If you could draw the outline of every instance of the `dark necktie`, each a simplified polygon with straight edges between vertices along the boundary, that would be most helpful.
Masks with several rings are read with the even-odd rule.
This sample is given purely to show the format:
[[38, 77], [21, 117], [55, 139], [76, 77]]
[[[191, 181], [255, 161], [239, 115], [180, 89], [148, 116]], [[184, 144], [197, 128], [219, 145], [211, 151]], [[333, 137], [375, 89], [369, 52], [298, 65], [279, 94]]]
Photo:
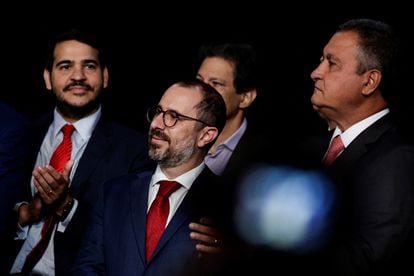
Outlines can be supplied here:
[[181, 186], [178, 182], [174, 181], [160, 181], [160, 186], [157, 194], [152, 204], [147, 215], [146, 234], [146, 259], [148, 263], [156, 246], [165, 229], [166, 223], [168, 217], [169, 211], [169, 196]]
[[332, 163], [337, 157], [344, 149], [345, 148], [341, 138], [340, 135], [336, 135], [338, 136], [335, 136], [331, 143], [327, 152], [323, 160], [323, 164], [327, 167], [331, 165]]
[[[30, 274], [33, 268], [42, 257], [48, 245], [57, 221], [59, 217], [53, 212], [45, 217], [43, 226], [41, 232], [41, 237], [39, 241], [27, 256], [24, 264], [22, 270], [22, 274], [25, 275]], [[70, 160], [72, 148], [71, 136], [74, 130], [74, 126], [67, 124], [62, 128], [63, 135], [63, 139], [62, 141], [55, 150], [50, 160], [50, 165], [56, 169], [57, 171], [62, 172], [66, 163]]]

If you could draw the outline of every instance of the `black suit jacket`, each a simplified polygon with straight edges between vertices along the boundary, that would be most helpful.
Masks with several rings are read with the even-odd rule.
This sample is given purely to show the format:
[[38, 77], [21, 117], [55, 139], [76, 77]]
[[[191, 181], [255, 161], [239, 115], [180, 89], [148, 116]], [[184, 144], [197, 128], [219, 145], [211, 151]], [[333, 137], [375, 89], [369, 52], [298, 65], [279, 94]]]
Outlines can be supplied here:
[[[24, 177], [27, 170], [26, 166], [27, 162], [29, 145], [28, 133], [29, 127], [29, 122], [20, 114], [4, 103], [0, 101], [0, 243], [4, 252], [11, 252], [8, 248], [13, 246], [12, 238], [15, 233], [15, 215], [13, 209], [14, 204], [21, 198], [21, 194], [24, 190]], [[0, 275], [6, 274], [8, 261], [3, 257], [0, 261]]]
[[[153, 162], [148, 158], [147, 144], [147, 140], [145, 136], [123, 126], [110, 122], [103, 116], [102, 116], [96, 127], [80, 160], [76, 171], [71, 182], [70, 191], [73, 197], [78, 200], [78, 207], [73, 217], [64, 233], [56, 232], [54, 239], [55, 263], [56, 275], [68, 275], [71, 268], [77, 255], [87, 226], [90, 220], [91, 210], [98, 197], [100, 191], [104, 182], [112, 178], [125, 174], [150, 168], [154, 166]], [[36, 133], [32, 155], [32, 165], [34, 163], [44, 137], [53, 119], [53, 115], [50, 114], [40, 120], [35, 124], [33, 132]]]
[[333, 232], [334, 236], [332, 246], [328, 252], [329, 258], [333, 258], [330, 273], [337, 275], [383, 275], [394, 274], [413, 267], [406, 261], [411, 257], [410, 250], [414, 226], [414, 147], [405, 141], [392, 121], [390, 115], [386, 115], [358, 135], [326, 171], [337, 187], [336, 209]]
[[[146, 263], [145, 254], [146, 220], [147, 216], [149, 183], [153, 172], [151, 171], [119, 177], [107, 183], [105, 190], [95, 209], [92, 221], [74, 269], [74, 275], [95, 275], [99, 274], [112, 275], [202, 275], [206, 272], [203, 268], [195, 248], [197, 242], [191, 239], [188, 224], [193, 221], [197, 221], [203, 216], [214, 217], [220, 205], [221, 187], [217, 177], [206, 168], [194, 182], [164, 232], [156, 248], [150, 261]], [[211, 267], [205, 267], [210, 271]]]

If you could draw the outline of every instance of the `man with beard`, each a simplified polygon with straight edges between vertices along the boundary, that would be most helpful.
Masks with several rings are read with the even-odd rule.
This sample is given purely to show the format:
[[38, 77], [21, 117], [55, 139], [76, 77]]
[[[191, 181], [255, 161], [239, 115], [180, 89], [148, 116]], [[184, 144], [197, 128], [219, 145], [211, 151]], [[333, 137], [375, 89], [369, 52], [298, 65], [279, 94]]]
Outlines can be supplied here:
[[[41, 119], [34, 127], [33, 155], [32, 160], [34, 167], [31, 178], [26, 202], [15, 204], [18, 220], [17, 238], [24, 241], [11, 269], [11, 273], [51, 275], [68, 275], [71, 267], [77, 255], [85, 229], [90, 219], [90, 211], [103, 182], [111, 178], [153, 166], [147, 155], [147, 147], [144, 136], [126, 128], [107, 121], [102, 114], [100, 100], [101, 92], [107, 87], [109, 75], [103, 51], [100, 47], [100, 41], [91, 33], [73, 29], [56, 36], [51, 42], [43, 75], [47, 89], [54, 93], [57, 103], [54, 112]], [[65, 155], [67, 159], [60, 158]]]
[[[104, 274], [109, 275], [182, 275], [186, 273], [193, 275], [202, 275], [212, 268], [210, 262], [207, 266], [203, 259], [199, 259], [195, 246], [197, 242], [190, 238], [189, 222], [196, 220], [203, 216], [216, 217], [220, 204], [220, 198], [223, 194], [218, 179], [206, 166], [203, 161], [210, 147], [215, 141], [223, 127], [226, 119], [226, 110], [224, 100], [214, 88], [198, 80], [175, 83], [166, 90], [158, 105], [149, 109], [147, 115], [150, 124], [149, 135], [149, 156], [158, 163], [156, 170], [132, 174], [115, 179], [107, 183], [94, 211], [91, 224], [75, 266], [74, 275]], [[164, 220], [153, 223], [152, 216], [154, 208], [164, 188], [171, 180], [175, 183], [175, 191], [163, 198], [168, 206]], [[161, 231], [152, 231], [158, 227]]]

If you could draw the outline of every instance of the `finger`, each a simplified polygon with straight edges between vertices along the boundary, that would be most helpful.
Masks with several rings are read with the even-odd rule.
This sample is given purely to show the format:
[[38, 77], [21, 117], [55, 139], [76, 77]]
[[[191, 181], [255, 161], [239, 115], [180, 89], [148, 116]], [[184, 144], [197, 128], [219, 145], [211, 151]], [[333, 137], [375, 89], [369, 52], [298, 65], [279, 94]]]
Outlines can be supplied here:
[[32, 175], [34, 178], [39, 184], [39, 185], [43, 186], [48, 183], [47, 182], [45, 178], [44, 180], [45, 173], [44, 175], [44, 168], [42, 167], [38, 167], [33, 170]]
[[48, 172], [50, 176], [54, 179], [58, 179], [62, 176], [61, 175], [54, 167], [50, 165], [46, 165], [44, 168], [44, 170]]
[[200, 243], [196, 245], [196, 250], [200, 253], [204, 253], [215, 254], [219, 253], [223, 251], [223, 249], [219, 247], [214, 247], [210, 246]]
[[49, 165], [45, 167], [40, 167], [34, 172], [34, 176], [41, 188], [37, 187], [41, 195], [45, 202], [49, 204], [58, 198], [64, 189], [59, 186], [58, 181], [60, 180], [54, 177], [62, 178], [61, 174], [56, 174], [56, 171]]
[[66, 181], [69, 182], [69, 178], [70, 172], [73, 166], [74, 162], [74, 160], [69, 160], [66, 164], [62, 173], [63, 176]]
[[219, 230], [213, 227], [208, 226], [198, 223], [190, 223], [189, 226], [190, 230], [197, 232], [203, 233], [212, 236], [220, 236], [220, 234]]
[[44, 167], [39, 172], [42, 176], [45, 181], [50, 187], [51, 189], [55, 189], [58, 185], [58, 180], [60, 177], [60, 175], [52, 166], [48, 165]]
[[52, 190], [56, 192], [59, 196], [66, 189], [69, 184], [69, 183], [62, 173], [62, 174], [56, 171], [52, 166], [48, 165], [47, 165], [45, 169], [49, 174], [49, 176], [45, 176], [45, 178], [48, 182], [48, 184]]
[[49, 187], [45, 187], [41, 185], [35, 180], [34, 183], [37, 190], [37, 194], [39, 195], [42, 200], [49, 204], [54, 197], [53, 198], [54, 191]]
[[218, 246], [218, 241], [219, 241], [217, 237], [212, 236], [201, 233], [195, 232], [190, 232], [190, 238], [204, 244], [208, 244], [211, 246]]
[[42, 168], [39, 167], [34, 170], [33, 173], [32, 173], [35, 186], [40, 196], [43, 198], [47, 193], [50, 189], [50, 188], [48, 185], [41, 172]]

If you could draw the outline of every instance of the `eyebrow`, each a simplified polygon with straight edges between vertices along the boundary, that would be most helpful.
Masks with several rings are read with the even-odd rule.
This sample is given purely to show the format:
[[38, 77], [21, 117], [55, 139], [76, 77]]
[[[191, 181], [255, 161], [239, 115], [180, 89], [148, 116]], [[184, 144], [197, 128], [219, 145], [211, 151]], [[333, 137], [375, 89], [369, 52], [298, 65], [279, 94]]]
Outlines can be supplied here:
[[329, 53], [327, 54], [326, 55], [326, 59], [336, 62], [340, 62], [340, 59], [338, 58], [334, 55], [330, 53]]
[[[86, 59], [81, 61], [83, 65], [84, 64], [90, 64], [92, 63], [96, 65], [99, 65], [99, 62], [97, 60], [93, 59]], [[71, 64], [76, 63], [72, 60], [66, 59], [62, 60], [60, 62], [56, 63], [56, 66], [58, 66], [62, 64]]]

